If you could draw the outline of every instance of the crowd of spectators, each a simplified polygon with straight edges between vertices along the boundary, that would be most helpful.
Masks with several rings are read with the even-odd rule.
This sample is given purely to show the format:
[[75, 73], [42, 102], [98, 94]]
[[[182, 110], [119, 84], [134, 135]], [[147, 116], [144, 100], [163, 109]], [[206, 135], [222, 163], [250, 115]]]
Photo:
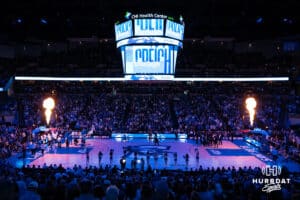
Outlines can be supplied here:
[[291, 173], [285, 168], [282, 169], [281, 177], [293, 180], [290, 184], [282, 184], [280, 190], [269, 193], [262, 192], [263, 184], [253, 183], [252, 179], [260, 178], [264, 178], [261, 172], [261, 169], [248, 167], [240, 168], [231, 167], [227, 168], [215, 168], [203, 169], [200, 165], [199, 169], [186, 171], [154, 170], [149, 167], [146, 170], [120, 169], [115, 166], [107, 166], [98, 168], [94, 167], [88, 167], [84, 168], [77, 164], [72, 168], [65, 168], [60, 165], [27, 166], [19, 169], [13, 168], [6, 164], [1, 163], [1, 174], [0, 181], [2, 186], [0, 190], [5, 192], [6, 199], [60, 199], [64, 200], [83, 199], [115, 200], [120, 199], [160, 199], [164, 200], [171, 199], [194, 200], [199, 199], [215, 200], [222, 199], [297, 199], [299, 196], [299, 182], [297, 174]]
[[159, 95], [155, 96], [149, 95], [147, 96], [136, 96], [132, 97], [128, 112], [128, 118], [127, 118], [125, 131], [130, 132], [147, 132], [151, 131], [166, 132], [170, 131], [172, 124], [169, 108], [168, 96]]
[[[242, 42], [236, 41], [220, 41], [197, 39], [187, 39], [182, 42], [184, 48], [178, 55], [176, 66], [176, 76], [191, 77], [198, 76], [202, 77], [221, 76], [288, 76], [292, 79], [299, 79], [299, 67], [298, 50], [292, 51], [286, 51], [281, 48], [284, 46], [285, 41], [281, 41], [277, 44], [272, 41], [265, 43], [261, 41]], [[0, 58], [0, 73], [6, 76], [1, 77], [1, 81], [6, 79], [14, 74], [21, 75], [30, 75], [43, 76], [47, 75], [60, 76], [62, 75], [76, 77], [80, 76], [121, 77], [125, 74], [122, 68], [122, 58], [120, 53], [116, 47], [114, 39], [102, 39], [92, 38], [90, 42], [79, 38], [77, 40], [65, 41], [60, 43], [48, 42], [44, 42], [38, 45], [29, 43], [22, 44], [25, 50], [12, 55], [11, 58]], [[7, 51], [13, 47], [15, 46], [8, 46]]]
[[[109, 135], [114, 132], [141, 133], [185, 133], [189, 136], [205, 141], [215, 141], [210, 136], [215, 135], [215, 138], [228, 138], [242, 130], [247, 129], [260, 128], [270, 133], [269, 141], [274, 147], [274, 140], [280, 140], [276, 143], [290, 144], [284, 141], [284, 137], [274, 137], [274, 135], [289, 135], [296, 148], [292, 151], [284, 151], [299, 156], [299, 143], [297, 131], [286, 131], [289, 125], [287, 116], [291, 110], [296, 111], [298, 97], [292, 93], [287, 83], [279, 84], [272, 83], [260, 84], [228, 84], [174, 83], [140, 84], [99, 82], [85, 83], [77, 82], [53, 83], [41, 82], [40, 84], [32, 83], [18, 83], [15, 91], [21, 117], [20, 122], [25, 127], [37, 127], [45, 124], [42, 102], [45, 97], [50, 95], [55, 99], [56, 105], [50, 122], [50, 126], [63, 129], [84, 130], [92, 135]], [[253, 94], [258, 102], [253, 127], [249, 121], [249, 115], [245, 105], [245, 99]]]
[[[111, 199], [110, 195], [115, 195], [119, 199], [158, 199], [158, 194], [166, 194], [161, 199], [242, 199], [255, 197], [266, 198], [269, 194], [261, 192], [261, 185], [252, 184], [252, 178], [261, 177], [261, 170], [248, 168], [240, 169], [201, 169], [194, 171], [182, 171], [152, 170], [150, 166], [146, 171], [122, 170], [112, 166], [102, 168], [83, 168], [79, 166], [65, 169], [61, 166], [41, 166], [18, 168], [10, 167], [5, 161], [14, 153], [23, 151], [25, 145], [33, 141], [32, 130], [40, 125], [44, 125], [42, 101], [48, 95], [55, 97], [56, 103], [50, 127], [57, 127], [58, 133], [67, 134], [69, 130], [86, 131], [92, 130], [101, 133], [108, 131], [123, 131], [138, 132], [142, 131], [185, 132], [195, 137], [195, 133], [203, 134], [200, 138], [201, 143], [210, 142], [210, 134], [219, 141], [223, 136], [228, 137], [227, 133], [250, 128], [248, 114], [245, 110], [244, 99], [250, 94], [249, 89], [256, 95], [258, 102], [256, 118], [254, 125], [266, 129], [270, 134], [267, 141], [282, 154], [289, 155], [294, 158], [299, 155], [299, 136], [296, 130], [285, 128], [284, 123], [279, 122], [283, 120], [284, 102], [290, 102], [290, 91], [284, 86], [265, 85], [257, 89], [253, 86], [241, 86], [198, 84], [192, 83], [180, 85], [163, 84], [158, 87], [151, 85], [143, 85], [100, 83], [88, 83], [88, 88], [82, 83], [42, 83], [38, 84], [18, 85], [15, 95], [24, 120], [23, 126], [5, 123], [1, 123], [0, 135], [1, 155], [1, 182], [9, 190], [17, 189], [15, 194], [24, 199], [30, 197], [40, 199], [80, 199], [84, 198]], [[279, 195], [284, 199], [290, 199], [293, 195], [298, 194], [296, 182], [290, 185], [284, 185], [281, 191], [269, 195]], [[295, 106], [291, 104], [286, 106], [286, 111]], [[295, 176], [288, 172], [282, 174], [291, 177]], [[246, 93], [241, 93], [243, 88]], [[9, 180], [9, 184], [3, 180]]]
[[1, 125], [0, 126], [0, 159], [4, 159], [8, 158], [13, 155], [12, 154], [17, 152], [21, 152], [24, 145], [26, 144], [28, 136], [30, 135], [29, 130], [25, 129], [21, 129], [14, 126], [13, 125], [9, 126], [3, 124]]
[[[78, 127], [85, 128], [91, 128], [92, 125], [101, 130], [107, 128], [113, 131], [132, 132], [146, 131], [150, 129], [154, 131], [167, 132], [176, 129], [180, 132], [186, 132], [191, 129], [204, 130], [236, 130], [250, 128], [248, 111], [245, 108], [245, 102], [246, 97], [254, 94], [258, 102], [254, 125], [264, 129], [272, 130], [287, 126], [287, 120], [285, 116], [289, 109], [295, 107], [294, 102], [290, 103], [287, 99], [291, 96], [287, 88], [274, 85], [265, 85], [260, 88], [242, 86], [242, 85], [213, 85], [178, 85], [174, 84], [158, 85], [144, 85], [124, 84], [118, 83], [114, 85], [110, 83], [96, 83], [84, 85], [73, 85], [69, 83], [59, 85], [53, 84], [48, 85], [44, 83], [39, 86], [33, 85], [19, 85], [22, 89], [18, 88], [16, 96], [22, 111], [25, 126], [39, 125], [43, 123], [43, 114], [42, 101], [47, 95], [55, 98], [57, 106], [54, 110], [54, 116], [52, 119], [53, 126], [68, 126], [73, 123]], [[157, 87], [161, 90], [152, 89]], [[273, 86], [278, 88], [272, 89]]]
[[[211, 88], [213, 91], [201, 93], [195, 93], [188, 95], [181, 95], [176, 97], [175, 108], [178, 118], [179, 127], [184, 130], [190, 129], [207, 130], [239, 130], [252, 128], [249, 119], [249, 114], [246, 108], [245, 100], [249, 95], [240, 93], [240, 88], [236, 88], [228, 91], [228, 88], [221, 88], [221, 89], [230, 92], [227, 94], [220, 92], [220, 88], [218, 89]], [[254, 126], [263, 128], [264, 129], [278, 129], [281, 124], [280, 119], [281, 121], [280, 115], [285, 111], [281, 108], [283, 100], [280, 96], [264, 94], [262, 95], [258, 95], [256, 112]]]
[[[122, 119], [126, 104], [119, 95], [99, 94], [100, 95], [70, 94], [68, 95], [60, 95], [55, 97], [56, 104], [56, 108], [53, 113], [53, 118], [50, 123], [56, 127], [65, 127], [73, 129], [89, 129], [93, 128], [96, 132], [101, 132], [113, 129], [116, 130], [120, 130]], [[44, 114], [44, 110], [41, 106], [44, 96], [32, 94], [26, 95], [25, 96], [21, 95], [19, 96], [22, 107], [24, 111], [23, 114], [24, 124], [26, 127], [34, 125], [38, 126], [44, 124], [45, 122], [43, 118]]]
[[278, 150], [279, 154], [284, 156], [285, 160], [291, 158], [299, 162], [300, 160], [300, 137], [293, 129], [287, 128], [289, 129], [284, 129], [276, 130], [272, 131], [268, 137], [267, 136], [267, 141], [276, 149]]

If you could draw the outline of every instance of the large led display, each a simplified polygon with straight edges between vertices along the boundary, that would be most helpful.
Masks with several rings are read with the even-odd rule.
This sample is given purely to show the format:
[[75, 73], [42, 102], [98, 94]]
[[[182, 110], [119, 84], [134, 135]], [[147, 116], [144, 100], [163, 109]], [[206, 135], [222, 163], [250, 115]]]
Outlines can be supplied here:
[[168, 20], [166, 20], [166, 29], [165, 36], [180, 40], [183, 40], [184, 30], [184, 26], [181, 24]]
[[135, 45], [133, 46], [125, 46], [124, 51], [125, 51], [124, 55], [125, 65], [125, 74], [174, 74], [177, 54], [177, 47], [169, 45]]
[[132, 29], [133, 29], [132, 25], [132, 21], [130, 20], [125, 22], [124, 22], [120, 24], [116, 24], [115, 27], [115, 31], [116, 41], [117, 41], [127, 38], [131, 37], [133, 34]]
[[178, 50], [182, 48], [182, 43], [184, 31], [184, 26], [183, 21], [177, 22], [171, 20], [167, 16], [149, 13], [147, 14], [133, 14], [127, 17], [128, 21], [115, 25], [116, 42], [117, 46], [121, 51], [123, 70], [124, 74], [131, 80], [149, 80], [166, 79], [171, 80], [175, 73], [176, 61]]
[[134, 22], [134, 35], [137, 36], [163, 36], [164, 32], [164, 19], [151, 19], [145, 18], [147, 19], [135, 19]]
[[182, 42], [178, 40], [170, 38], [162, 37], [134, 37], [132, 38], [124, 39], [120, 41], [117, 42], [117, 48], [121, 47], [122, 46], [130, 45], [141, 44], [166, 44], [173, 45], [177, 46], [182, 47]]

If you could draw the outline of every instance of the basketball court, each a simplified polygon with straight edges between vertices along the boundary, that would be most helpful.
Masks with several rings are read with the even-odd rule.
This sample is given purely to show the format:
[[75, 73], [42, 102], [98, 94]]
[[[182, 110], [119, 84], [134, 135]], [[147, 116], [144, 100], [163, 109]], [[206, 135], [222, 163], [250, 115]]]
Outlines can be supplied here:
[[[100, 150], [103, 154], [100, 164], [104, 167], [106, 165], [116, 165], [120, 168], [120, 160], [124, 154], [124, 148], [125, 150], [126, 168], [131, 168], [131, 162], [134, 158], [134, 152], [136, 152], [137, 158], [137, 168], [141, 168], [141, 159], [145, 159], [145, 168], [150, 164], [153, 169], [195, 169], [201, 166], [204, 168], [231, 167], [239, 168], [240, 167], [262, 167], [273, 162], [271, 159], [261, 154], [251, 145], [243, 141], [242, 139], [231, 141], [224, 140], [221, 145], [215, 146], [204, 146], [200, 144], [196, 144], [194, 140], [184, 139], [169, 139], [161, 140], [159, 145], [154, 145], [153, 141], [146, 139], [140, 139], [138, 138], [127, 140], [118, 139], [86, 139], [86, 147], [71, 145], [67, 149], [64, 145], [60, 148], [55, 148], [50, 150], [43, 155], [37, 153], [36, 157], [27, 159], [26, 164], [38, 166], [38, 165], [42, 166], [46, 163], [47, 165], [62, 164], [63, 167], [73, 167], [75, 164], [83, 167], [90, 166], [94, 166], [99, 167], [99, 161], [98, 154]], [[113, 150], [113, 158], [110, 159], [109, 153], [112, 148]], [[189, 154], [189, 161], [187, 163], [185, 158], [185, 154]], [[175, 164], [174, 155], [175, 151], [177, 154], [177, 161]], [[89, 160], [87, 161], [86, 155], [88, 150]], [[196, 158], [197, 150], [199, 153], [199, 159]], [[147, 161], [147, 151], [149, 156], [149, 163]], [[167, 160], [165, 160], [163, 156], [167, 154]], [[155, 161], [155, 155], [159, 158]]]

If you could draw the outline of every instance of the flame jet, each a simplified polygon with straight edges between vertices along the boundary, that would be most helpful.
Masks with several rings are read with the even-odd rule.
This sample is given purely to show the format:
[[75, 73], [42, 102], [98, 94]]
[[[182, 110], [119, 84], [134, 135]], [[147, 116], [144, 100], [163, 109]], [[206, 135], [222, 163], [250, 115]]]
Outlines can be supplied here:
[[246, 102], [246, 107], [249, 113], [250, 118], [250, 122], [251, 126], [253, 126], [254, 118], [256, 112], [255, 109], [257, 105], [257, 104], [256, 100], [252, 97], [248, 97], [250, 98], [247, 98], [245, 104]]
[[43, 102], [43, 106], [46, 110], [45, 111], [46, 120], [48, 126], [51, 118], [52, 111], [55, 106], [55, 100], [54, 102], [53, 98], [49, 97], [50, 98], [46, 98]]

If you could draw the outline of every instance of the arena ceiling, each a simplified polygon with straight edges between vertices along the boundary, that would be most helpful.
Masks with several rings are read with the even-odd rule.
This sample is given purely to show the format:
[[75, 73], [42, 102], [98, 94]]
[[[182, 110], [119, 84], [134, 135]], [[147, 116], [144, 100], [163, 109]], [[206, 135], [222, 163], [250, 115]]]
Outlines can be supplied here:
[[300, 9], [300, 1], [296, 0], [197, 0], [154, 0], [150, 1], [140, 0], [25, 0], [11, 0], [1, 3], [0, 10], [0, 39], [3, 38], [15, 40], [22, 40], [28, 38], [36, 38], [50, 40], [63, 40], [68, 37], [88, 37], [95, 36], [101, 38], [114, 38], [113, 26], [114, 22], [123, 18], [126, 11], [134, 13], [160, 13], [178, 18], [181, 14], [184, 19], [186, 26], [185, 38], [199, 38], [207, 36], [228, 37], [234, 37], [237, 39], [257, 39], [296, 35], [300, 34], [300, 16], [298, 13]]

